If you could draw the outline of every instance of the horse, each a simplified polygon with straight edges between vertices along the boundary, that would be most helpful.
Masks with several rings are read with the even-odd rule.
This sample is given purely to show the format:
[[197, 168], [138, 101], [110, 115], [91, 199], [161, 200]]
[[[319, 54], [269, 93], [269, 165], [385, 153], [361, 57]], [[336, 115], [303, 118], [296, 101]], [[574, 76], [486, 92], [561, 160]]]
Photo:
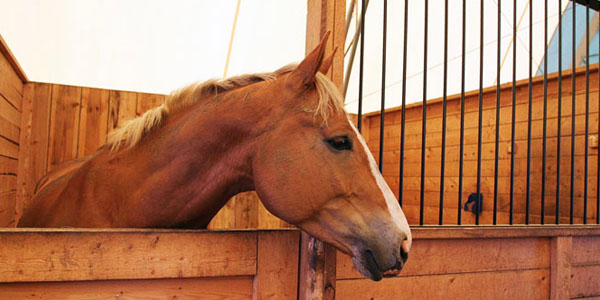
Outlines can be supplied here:
[[412, 241], [410, 229], [396, 198], [377, 168], [374, 158], [344, 109], [343, 100], [335, 85], [323, 74], [328, 72], [334, 55], [324, 58], [328, 34], [298, 65], [289, 65], [274, 72], [251, 74], [194, 84], [175, 91], [159, 106], [130, 121], [110, 134], [107, 143], [91, 156], [59, 166], [39, 182], [36, 193], [23, 212], [18, 227], [183, 228], [204, 228], [233, 195], [254, 189], [265, 207], [273, 214], [351, 256], [357, 270], [366, 277], [375, 280], [397, 275], [406, 262]]

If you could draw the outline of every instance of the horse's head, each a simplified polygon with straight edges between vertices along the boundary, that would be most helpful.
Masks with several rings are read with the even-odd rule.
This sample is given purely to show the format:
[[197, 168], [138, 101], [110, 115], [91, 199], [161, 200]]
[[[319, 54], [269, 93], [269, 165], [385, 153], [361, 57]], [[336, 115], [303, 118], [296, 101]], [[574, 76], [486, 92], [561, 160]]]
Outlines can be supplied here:
[[255, 188], [267, 209], [280, 218], [299, 227], [310, 234], [333, 245], [340, 250], [352, 256], [355, 267], [365, 276], [378, 281], [384, 276], [396, 276], [406, 261], [412, 239], [407, 221], [394, 195], [378, 170], [374, 159], [363, 139], [346, 115], [338, 92], [333, 90], [334, 85], [319, 72], [326, 73], [332, 60], [323, 58], [326, 38], [294, 70], [266, 83], [263, 96], [281, 108], [271, 108], [270, 124], [259, 139], [258, 150], [253, 162]]

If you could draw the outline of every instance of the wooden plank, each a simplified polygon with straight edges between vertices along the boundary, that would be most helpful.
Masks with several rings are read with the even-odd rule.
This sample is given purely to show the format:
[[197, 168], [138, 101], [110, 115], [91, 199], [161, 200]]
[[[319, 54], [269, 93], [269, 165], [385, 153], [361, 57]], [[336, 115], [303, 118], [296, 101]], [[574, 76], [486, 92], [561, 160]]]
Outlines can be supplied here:
[[160, 105], [164, 102], [166, 96], [157, 94], [138, 93], [137, 100], [137, 102], [136, 115], [139, 116], [145, 112]]
[[0, 81], [0, 95], [9, 101], [17, 110], [21, 109], [22, 94], [23, 88], [24, 83], [19, 77], [11, 65], [9, 59], [5, 57], [1, 50], [2, 46], [0, 41], [0, 78], [3, 78]]
[[583, 237], [579, 237], [573, 238], [572, 251], [572, 262], [573, 266], [590, 265], [600, 265], [600, 236], [591, 236]]
[[554, 300], [563, 299], [569, 299], [570, 285], [571, 269], [572, 237], [554, 237], [551, 241], [551, 276], [550, 295], [550, 299]]
[[0, 232], [0, 282], [47, 281], [71, 281], [117, 279], [138, 279], [237, 276], [256, 275], [257, 242], [257, 232], [217, 232], [195, 231], [172, 232], [134, 231], [38, 231], [14, 230]]
[[[443, 239], [427, 240], [415, 239], [411, 249], [410, 258], [399, 276], [407, 276], [440, 275], [454, 273], [466, 273], [549, 268], [550, 244], [548, 238], [491, 238], [487, 239]], [[337, 279], [360, 279], [364, 277], [355, 270], [350, 257], [346, 255], [338, 255], [337, 268]]]
[[32, 197], [36, 183], [46, 172], [47, 166], [50, 119], [51, 93], [51, 85], [42, 83], [28, 83], [24, 88], [23, 112], [21, 128], [18, 180], [18, 188], [16, 208], [15, 207], [17, 220], [22, 213], [22, 209]]
[[467, 227], [463, 226], [425, 227], [411, 227], [411, 233], [414, 239], [469, 239], [473, 238], [477, 239], [484, 238], [514, 238], [537, 237], [548, 237], [571, 236], [575, 237], [590, 236], [600, 236], [600, 227], [595, 225], [533, 225], [523, 226], [515, 225], [513, 226], [487, 226]]
[[0, 97], [0, 116], [11, 124], [15, 125], [16, 126], [20, 126], [21, 111], [15, 107], [5, 98], [1, 96]]
[[0, 136], [0, 156], [3, 156], [16, 159], [17, 157], [18, 159], [19, 151], [19, 145]]
[[14, 222], [15, 218], [14, 219], [15, 213], [15, 207], [16, 191], [12, 190], [14, 191], [9, 191], [0, 193], [0, 227], [13, 227], [15, 226]]
[[255, 299], [296, 300], [298, 291], [298, 271], [299, 249], [300, 233], [297, 231], [268, 231], [268, 232], [258, 232], [258, 258], [257, 273], [254, 280], [255, 290]]
[[107, 132], [109, 133], [116, 128], [120, 126], [125, 122], [136, 117], [137, 101], [137, 93], [133, 92], [117, 91], [110, 91], [109, 96], [109, 107], [108, 124], [108, 128]]
[[77, 154], [79, 123], [80, 110], [81, 104], [81, 87], [58, 85], [54, 84], [52, 88], [51, 120], [50, 127], [48, 157], [48, 166], [47, 170], [49, 171], [54, 167], [66, 161], [76, 158]]
[[81, 105], [81, 113], [79, 125], [78, 157], [84, 157], [96, 152], [98, 148], [106, 143], [106, 139], [108, 124], [109, 91], [107, 90], [88, 88], [82, 88]]
[[217, 277], [215, 278], [192, 278], [145, 280], [86, 281], [82, 282], [44, 282], [22, 283], [8, 283], [0, 284], [1, 299], [78, 299], [82, 300], [103, 299], [233, 299], [252, 299], [252, 277]]
[[364, 279], [358, 280], [337, 280], [337, 299], [371, 299], [384, 300], [421, 299], [436, 300], [459, 299], [463, 300], [496, 299], [549, 299], [548, 287], [550, 278], [549, 269], [535, 269], [531, 270], [504, 271], [423, 276], [413, 276], [389, 278], [379, 282], [375, 282]]
[[0, 116], [0, 136], [15, 143], [20, 143], [20, 124], [18, 125], [13, 124], [2, 116]]
[[241, 193], [235, 196], [235, 222], [234, 228], [240, 229], [257, 228], [258, 226], [258, 204], [259, 200], [257, 194], [254, 192], [244, 192], [246, 193]]
[[590, 265], [588, 266], [574, 266], [571, 268], [570, 289], [570, 298], [581, 297], [591, 297], [593, 296], [600, 297], [600, 265]]
[[0, 156], [0, 175], [11, 175], [15, 176], [17, 175], [18, 165], [18, 160]]

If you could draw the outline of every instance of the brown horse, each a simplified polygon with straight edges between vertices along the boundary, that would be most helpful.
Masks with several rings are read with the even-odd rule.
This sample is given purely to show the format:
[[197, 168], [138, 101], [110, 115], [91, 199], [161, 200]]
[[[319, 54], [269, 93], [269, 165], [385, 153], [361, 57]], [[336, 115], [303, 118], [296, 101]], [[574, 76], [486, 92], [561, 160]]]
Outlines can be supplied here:
[[173, 93], [164, 104], [129, 122], [110, 136], [109, 142], [90, 157], [63, 165], [46, 176], [38, 185], [38, 190], [19, 222], [19, 227], [157, 227], [204, 228], [228, 199], [240, 192], [256, 190], [265, 207], [273, 214], [352, 256], [356, 268], [367, 277], [376, 280], [397, 274], [406, 261], [411, 242], [410, 229], [395, 197], [379, 172], [370, 151], [344, 111], [342, 98], [332, 82], [323, 75], [329, 68], [332, 58], [323, 59], [325, 39], [299, 65], [286, 67], [272, 73], [247, 75], [189, 86]]

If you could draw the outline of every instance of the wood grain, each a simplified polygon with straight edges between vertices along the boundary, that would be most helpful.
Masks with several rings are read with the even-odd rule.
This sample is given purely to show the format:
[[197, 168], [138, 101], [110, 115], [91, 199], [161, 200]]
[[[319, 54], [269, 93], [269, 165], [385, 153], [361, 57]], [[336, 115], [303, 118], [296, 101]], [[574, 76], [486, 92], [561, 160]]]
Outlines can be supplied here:
[[50, 171], [53, 167], [77, 157], [78, 139], [81, 99], [81, 94], [82, 88], [78, 87], [58, 85], [52, 85], [51, 121], [50, 126], [48, 157], [48, 166], [47, 170]]
[[0, 282], [43, 281], [72, 281], [114, 279], [139, 279], [230, 276], [247, 276], [256, 274], [257, 242], [257, 232], [160, 232], [144, 231], [140, 232], [98, 231], [21, 231], [0, 231]]
[[[24, 82], [18, 75], [13, 66], [11, 65], [10, 58], [6, 57], [4, 52], [0, 50], [0, 98], [4, 98], [9, 101], [11, 105], [15, 107], [19, 111], [21, 108], [22, 94]], [[2, 43], [0, 41], [0, 48], [2, 48]]]
[[595, 296], [600, 297], [600, 265], [589, 265], [587, 266], [574, 266], [571, 268], [570, 289], [569, 295], [571, 298], [580, 297], [591, 297]]
[[258, 233], [258, 257], [257, 274], [254, 280], [255, 290], [255, 299], [292, 300], [297, 299], [298, 285], [298, 270], [299, 252], [300, 232], [296, 231], [264, 231]]
[[107, 132], [109, 133], [116, 128], [123, 124], [127, 120], [135, 118], [136, 114], [137, 104], [137, 93], [132, 92], [118, 91], [109, 91], [109, 105], [108, 124], [108, 128]]
[[108, 119], [109, 91], [107, 90], [88, 88], [83, 88], [81, 99], [81, 110], [79, 126], [78, 147], [78, 157], [84, 157], [94, 153], [102, 145], [106, 144], [106, 139], [108, 124]]
[[245, 299], [252, 300], [252, 277], [218, 277], [214, 278], [192, 278], [145, 280], [122, 280], [100, 281], [66, 282], [5, 283], [0, 285], [0, 299], [44, 299], [48, 300], [61, 299], [93, 300], [98, 299], [147, 299], [233, 299], [238, 300]]
[[436, 300], [459, 299], [463, 300], [500, 299], [521, 299], [540, 300], [549, 298], [549, 282], [550, 278], [548, 269], [534, 269], [532, 270], [500, 271], [475, 273], [452, 274], [429, 276], [410, 276], [385, 279], [379, 282], [373, 282], [365, 279], [355, 280], [339, 280], [337, 284], [337, 299], [371, 299], [384, 300], [421, 299]]
[[23, 112], [21, 128], [21, 140], [19, 157], [18, 188], [16, 208], [16, 217], [19, 218], [23, 207], [26, 205], [33, 194], [36, 183], [46, 172], [47, 168], [49, 141], [51, 94], [52, 88], [51, 84], [39, 83], [27, 83], [24, 89]]

